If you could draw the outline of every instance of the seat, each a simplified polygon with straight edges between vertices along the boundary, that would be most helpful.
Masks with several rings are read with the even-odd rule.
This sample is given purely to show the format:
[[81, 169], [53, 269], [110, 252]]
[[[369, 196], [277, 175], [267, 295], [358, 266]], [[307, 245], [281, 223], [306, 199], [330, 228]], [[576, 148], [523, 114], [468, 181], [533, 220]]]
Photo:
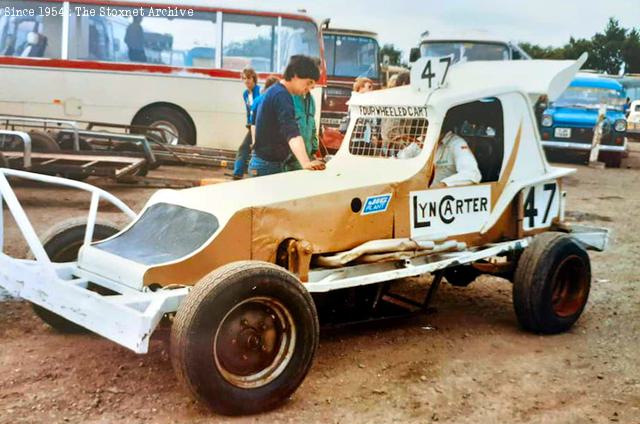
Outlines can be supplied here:
[[497, 181], [499, 177], [502, 160], [502, 154], [497, 147], [498, 141], [492, 138], [470, 137], [465, 137], [468, 144], [478, 164], [478, 167], [482, 176], [481, 182], [490, 182]]

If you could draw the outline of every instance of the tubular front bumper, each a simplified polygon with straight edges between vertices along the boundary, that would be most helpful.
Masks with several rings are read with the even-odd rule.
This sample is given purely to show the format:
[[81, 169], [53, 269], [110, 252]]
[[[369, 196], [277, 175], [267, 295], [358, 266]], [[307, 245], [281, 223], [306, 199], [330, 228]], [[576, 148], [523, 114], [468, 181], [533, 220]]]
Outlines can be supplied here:
[[[100, 189], [81, 182], [20, 171], [0, 168], [0, 204], [5, 203], [36, 259], [32, 260], [16, 259], [3, 253], [4, 235], [3, 212], [0, 207], [0, 286], [6, 289], [10, 296], [23, 298], [98, 334], [138, 353], [147, 353], [149, 344], [149, 337], [165, 313], [175, 312], [183, 298], [189, 293], [189, 288], [178, 288], [174, 290], [160, 290], [153, 292], [145, 288], [137, 290], [115, 281], [77, 269], [77, 263], [52, 263], [28, 218], [11, 187], [7, 177], [21, 178], [88, 191], [91, 195], [85, 240], [85, 246], [91, 242], [100, 200], [106, 200], [133, 219], [136, 214], [117, 198]], [[89, 282], [96, 286], [107, 288], [116, 294], [102, 295], [89, 289]]]
[[[556, 141], [542, 141], [543, 148], [556, 149], [572, 150], [583, 151], [591, 151], [591, 144], [583, 143], [572, 142]], [[625, 152], [627, 148], [626, 140], [622, 146], [602, 145], [598, 146], [600, 151], [613, 152]]]

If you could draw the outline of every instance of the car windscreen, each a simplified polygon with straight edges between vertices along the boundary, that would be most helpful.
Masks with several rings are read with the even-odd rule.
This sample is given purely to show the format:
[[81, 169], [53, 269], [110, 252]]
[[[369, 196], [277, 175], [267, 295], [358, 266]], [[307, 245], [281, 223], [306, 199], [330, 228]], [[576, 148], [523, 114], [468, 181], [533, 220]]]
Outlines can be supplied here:
[[507, 45], [498, 43], [463, 42], [449, 41], [427, 42], [422, 43], [420, 47], [421, 57], [439, 57], [453, 55], [454, 61], [458, 61], [462, 58], [468, 61], [491, 60], [509, 60], [509, 50]]
[[625, 102], [624, 98], [619, 91], [611, 89], [596, 87], [570, 86], [565, 91], [553, 104], [557, 107], [567, 107], [591, 109], [598, 109], [603, 103], [608, 108], [618, 110], [623, 110]]
[[378, 60], [379, 50], [378, 44], [376, 40], [368, 37], [326, 34], [324, 35], [325, 51], [325, 55], [327, 63], [327, 71], [329, 76], [348, 77], [365, 77], [375, 79], [379, 78]]

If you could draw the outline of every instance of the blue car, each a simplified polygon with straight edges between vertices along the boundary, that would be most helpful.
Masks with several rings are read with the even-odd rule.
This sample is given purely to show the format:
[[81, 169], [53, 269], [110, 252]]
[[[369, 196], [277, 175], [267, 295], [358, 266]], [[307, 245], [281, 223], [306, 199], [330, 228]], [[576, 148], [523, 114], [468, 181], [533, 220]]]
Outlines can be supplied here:
[[603, 162], [610, 167], [620, 167], [621, 161], [627, 149], [625, 108], [626, 94], [622, 85], [615, 80], [602, 77], [588, 76], [582, 76], [574, 79], [570, 85], [562, 95], [544, 111], [540, 124], [542, 143], [547, 153], [553, 150], [576, 151], [588, 155], [592, 142], [594, 128], [596, 124], [599, 110], [601, 104], [606, 104], [607, 108], [600, 149], [599, 160]]

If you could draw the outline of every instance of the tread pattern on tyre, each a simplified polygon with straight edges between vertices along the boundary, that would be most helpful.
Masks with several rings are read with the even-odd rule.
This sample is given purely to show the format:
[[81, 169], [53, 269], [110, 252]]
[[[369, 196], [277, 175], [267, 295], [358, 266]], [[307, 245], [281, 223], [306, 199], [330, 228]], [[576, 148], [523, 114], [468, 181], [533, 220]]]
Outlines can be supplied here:
[[[41, 235], [40, 241], [50, 257], [55, 256], [54, 253], [47, 250], [47, 246], [55, 242], [57, 238], [63, 237], [65, 233], [82, 228], [79, 232], [83, 236], [87, 221], [85, 217], [75, 217], [60, 222], [50, 228]], [[83, 327], [79, 326], [52, 312], [33, 303], [32, 308], [34, 312], [39, 318], [58, 331], [69, 333], [79, 333], [87, 331]], [[94, 228], [94, 234], [103, 230], [106, 234], [111, 233], [115, 234], [120, 230], [120, 226], [106, 220], [101, 219], [97, 219]], [[36, 258], [28, 248], [25, 258], [34, 260]]]
[[564, 325], [550, 326], [540, 314], [540, 301], [545, 285], [539, 280], [542, 267], [547, 265], [542, 261], [549, 261], [548, 257], [552, 251], [564, 243], [573, 243], [584, 251], [568, 234], [557, 232], [546, 232], [536, 236], [530, 245], [525, 249], [520, 258], [516, 269], [513, 288], [513, 304], [519, 322], [525, 330], [540, 333], [555, 333], [567, 330], [580, 316], [582, 309], [575, 315], [575, 319], [567, 321]]
[[[240, 412], [230, 406], [222, 404], [213, 405], [209, 399], [204, 398], [195, 384], [193, 376], [189, 375], [189, 370], [186, 365], [189, 346], [188, 339], [196, 335], [192, 330], [199, 317], [198, 310], [210, 295], [212, 291], [222, 291], [238, 279], [254, 271], [258, 268], [280, 274], [285, 273], [290, 278], [292, 283], [302, 287], [300, 292], [305, 297], [313, 315], [314, 328], [310, 330], [316, 334], [320, 333], [317, 313], [313, 305], [313, 301], [310, 295], [301, 285], [296, 276], [281, 267], [271, 263], [256, 261], [239, 261], [224, 266], [210, 273], [196, 284], [188, 296], [182, 303], [175, 317], [171, 333], [171, 356], [174, 369], [178, 380], [201, 402], [212, 407], [215, 411], [228, 415], [235, 415], [239, 413], [255, 413], [271, 409], [282, 402], [277, 400], [266, 405], [246, 405], [246, 409]], [[299, 381], [291, 381], [287, 384], [292, 387], [291, 393], [297, 388], [304, 378], [306, 372], [300, 375]], [[318, 342], [318, 337], [314, 337], [309, 361], [312, 361]]]

